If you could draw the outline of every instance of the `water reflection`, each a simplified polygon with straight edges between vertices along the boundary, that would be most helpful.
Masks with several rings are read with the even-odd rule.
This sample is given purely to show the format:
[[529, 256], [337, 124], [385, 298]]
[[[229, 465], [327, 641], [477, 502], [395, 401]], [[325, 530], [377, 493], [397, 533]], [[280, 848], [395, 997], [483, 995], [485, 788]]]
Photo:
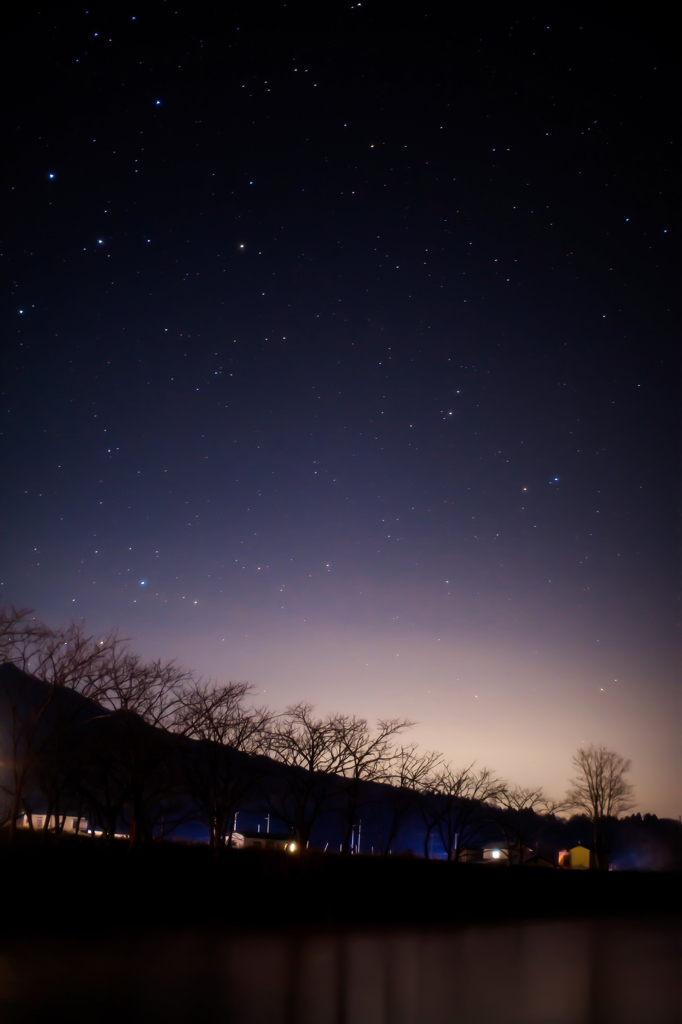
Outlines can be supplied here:
[[28, 942], [5, 947], [0, 956], [0, 1020], [28, 1021], [56, 1014], [70, 1020], [234, 1021], [244, 1024], [414, 1024], [463, 1021], [515, 1024], [667, 1024], [680, 1020], [680, 933], [675, 921], [606, 921], [522, 923], [435, 931], [349, 932], [314, 931], [270, 932], [188, 930], [91, 945]]

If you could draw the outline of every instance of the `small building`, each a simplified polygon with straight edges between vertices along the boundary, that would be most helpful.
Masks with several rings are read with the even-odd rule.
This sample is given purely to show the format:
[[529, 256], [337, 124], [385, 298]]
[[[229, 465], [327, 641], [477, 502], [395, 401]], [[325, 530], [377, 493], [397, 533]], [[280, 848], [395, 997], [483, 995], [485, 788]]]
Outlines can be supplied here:
[[294, 853], [299, 850], [300, 844], [288, 835], [280, 833], [246, 831], [232, 832], [231, 846], [238, 849], [253, 848], [271, 849]]
[[531, 847], [519, 843], [508, 846], [500, 845], [490, 845], [483, 848], [482, 859], [484, 863], [509, 865], [514, 866], [545, 867], [554, 868], [554, 864], [550, 860], [534, 851]]
[[458, 861], [461, 863], [481, 863], [483, 859], [483, 853], [482, 849], [475, 847], [461, 847], [458, 852]]
[[52, 832], [60, 831], [64, 833], [75, 834], [73, 833], [87, 834], [89, 830], [86, 818], [82, 816], [70, 815], [60, 815], [56, 817], [51, 814], [46, 827], [46, 814], [24, 814], [16, 824], [21, 828], [31, 828], [36, 831], [42, 831], [46, 829]]
[[574, 870], [588, 870], [594, 866], [594, 861], [592, 851], [588, 848], [579, 843], [575, 846], [567, 850], [560, 851], [558, 857], [558, 864], [560, 868]]
[[491, 845], [483, 847], [482, 856], [483, 862], [493, 862], [508, 861], [508, 851], [506, 847], [507, 846], [499, 845]]
[[529, 867], [548, 868], [553, 870], [557, 867], [549, 858], [539, 853], [535, 852], [524, 858], [523, 865], [525, 867]]

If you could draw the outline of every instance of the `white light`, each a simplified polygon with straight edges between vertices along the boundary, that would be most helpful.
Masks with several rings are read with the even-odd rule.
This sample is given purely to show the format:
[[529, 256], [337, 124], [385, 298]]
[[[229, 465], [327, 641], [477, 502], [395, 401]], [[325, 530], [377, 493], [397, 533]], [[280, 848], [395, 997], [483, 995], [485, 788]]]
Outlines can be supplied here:
[[500, 859], [501, 855], [501, 851], [499, 849], [495, 849], [494, 851], [493, 849], [491, 854], [493, 859]]

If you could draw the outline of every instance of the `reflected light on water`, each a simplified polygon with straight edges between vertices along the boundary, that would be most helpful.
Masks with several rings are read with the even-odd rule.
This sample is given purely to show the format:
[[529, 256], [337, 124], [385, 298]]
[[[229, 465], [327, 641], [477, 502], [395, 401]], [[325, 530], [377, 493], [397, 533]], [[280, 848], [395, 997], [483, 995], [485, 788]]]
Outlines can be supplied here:
[[679, 928], [674, 921], [596, 921], [530, 922], [449, 930], [410, 930], [387, 932], [280, 931], [276, 932], [186, 930], [91, 945], [26, 941], [0, 951], [0, 1019], [37, 1020], [40, 1013], [68, 1011], [68, 1020], [131, 1020], [198, 1021], [211, 1018], [248, 1024], [418, 1024], [428, 1021], [472, 1020], [479, 1024], [502, 1019], [508, 1024], [666, 1024], [679, 1019]]

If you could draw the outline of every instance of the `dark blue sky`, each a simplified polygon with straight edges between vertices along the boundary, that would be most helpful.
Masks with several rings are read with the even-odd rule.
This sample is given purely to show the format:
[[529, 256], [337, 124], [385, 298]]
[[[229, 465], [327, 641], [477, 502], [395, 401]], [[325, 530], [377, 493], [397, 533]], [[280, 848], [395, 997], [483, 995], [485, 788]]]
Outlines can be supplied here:
[[426, 5], [404, 22], [372, 5], [328, 4], [313, 15], [294, 4], [268, 7], [151, 3], [40, 11], [30, 4], [14, 19], [6, 58], [14, 106], [6, 122], [4, 281], [2, 588], [5, 602], [30, 606], [53, 624], [84, 616], [95, 631], [118, 626], [143, 653], [169, 655], [218, 678], [248, 679], [276, 706], [307, 696], [323, 709], [416, 718], [415, 738], [461, 763], [477, 758], [517, 780], [562, 792], [579, 743], [605, 743], [631, 758], [642, 809], [678, 815], [679, 397], [676, 282], [678, 243], [675, 87], [669, 25], [604, 16], [590, 7], [512, 17], [492, 10], [455, 18]]

